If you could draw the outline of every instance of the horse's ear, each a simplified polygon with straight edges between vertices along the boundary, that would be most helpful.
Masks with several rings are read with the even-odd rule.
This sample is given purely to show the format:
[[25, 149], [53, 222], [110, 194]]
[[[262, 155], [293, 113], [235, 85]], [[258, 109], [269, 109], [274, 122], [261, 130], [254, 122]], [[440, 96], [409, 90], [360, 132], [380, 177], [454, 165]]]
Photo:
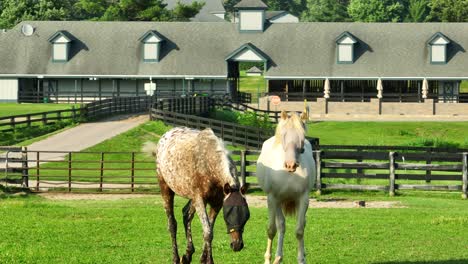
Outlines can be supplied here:
[[288, 115], [286, 111], [284, 110], [282, 110], [281, 115], [281, 119], [286, 120], [288, 117]]
[[224, 186], [223, 190], [226, 195], [230, 193], [231, 193], [231, 188], [229, 184], [227, 182]]
[[306, 122], [308, 119], [308, 113], [304, 111], [304, 112], [301, 113], [300, 117], [303, 122]]
[[250, 186], [250, 185], [249, 183], [245, 183], [241, 188], [240, 190], [241, 194], [245, 195]]

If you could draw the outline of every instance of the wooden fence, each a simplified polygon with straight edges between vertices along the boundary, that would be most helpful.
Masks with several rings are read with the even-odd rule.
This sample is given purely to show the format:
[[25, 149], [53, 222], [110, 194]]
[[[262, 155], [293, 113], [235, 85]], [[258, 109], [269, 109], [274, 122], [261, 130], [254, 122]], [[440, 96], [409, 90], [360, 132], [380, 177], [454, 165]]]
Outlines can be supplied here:
[[[468, 179], [468, 152], [442, 151], [435, 149], [429, 153], [423, 148], [415, 148], [405, 149], [401, 146], [399, 151], [388, 151], [381, 147], [371, 147], [359, 146], [360, 150], [333, 146], [321, 146], [320, 150], [313, 151], [317, 166], [316, 190], [319, 194], [325, 189], [370, 190], [388, 191], [390, 195], [394, 195], [397, 190], [430, 190], [461, 191], [463, 199], [467, 199]], [[157, 192], [158, 188], [154, 160], [138, 152], [71, 152], [33, 151], [22, 148], [10, 148], [6, 160], [4, 152], [0, 157], [0, 161], [4, 164], [8, 160], [0, 178], [2, 183], [27, 187], [34, 191], [89, 192]], [[238, 167], [238, 175], [246, 182], [252, 182], [249, 178], [256, 175], [255, 166], [260, 150], [233, 151], [232, 155]], [[431, 158], [431, 164], [426, 164], [427, 158]], [[61, 158], [56, 157], [61, 154]]]
[[211, 128], [215, 134], [223, 139], [223, 140], [232, 144], [254, 148], [260, 148], [264, 141], [275, 133], [271, 130], [267, 130], [255, 127], [245, 126], [239, 125], [235, 123], [221, 121], [213, 119], [192, 115], [182, 114], [174, 112], [152, 108], [150, 116], [150, 120], [160, 120], [167, 124], [175, 126], [182, 126], [199, 129]]
[[117, 97], [109, 99], [105, 99], [100, 101], [95, 101], [77, 108], [73, 107], [70, 109], [58, 110], [43, 112], [28, 114], [0, 117], [0, 132], [9, 132], [14, 130], [19, 127], [29, 127], [41, 125], [50, 125], [62, 121], [71, 121], [75, 122], [87, 120], [91, 120], [114, 115], [141, 112], [146, 112], [154, 101], [153, 97]]
[[83, 114], [83, 108], [77, 108], [73, 107], [70, 109], [58, 110], [43, 112], [28, 114], [17, 115], [4, 117], [0, 117], [0, 132], [7, 132], [15, 130], [18, 126], [25, 127], [29, 127], [41, 125], [49, 125], [57, 122], [64, 121], [78, 121]]
[[[420, 148], [390, 147], [399, 151], [384, 151], [389, 147], [371, 147], [359, 146], [360, 150], [350, 147], [344, 150], [342, 145], [341, 150], [335, 146], [321, 146], [321, 149], [314, 151], [314, 157], [317, 167], [316, 189], [319, 194], [325, 189], [370, 190], [388, 191], [390, 195], [394, 195], [396, 190], [428, 190], [461, 191], [463, 199], [467, 199], [468, 179], [468, 152], [457, 152], [453, 150], [446, 152], [446, 150], [433, 148], [431, 152], [427, 152], [427, 148]], [[256, 175], [255, 168], [257, 156], [261, 153], [252, 149], [245, 151], [234, 151], [233, 155], [240, 156], [237, 162], [240, 168], [239, 176], [248, 182], [247, 177]], [[426, 164], [429, 159], [432, 163]]]
[[9, 162], [0, 167], [0, 181], [7, 186], [18, 186], [27, 187], [32, 191], [38, 192], [49, 191], [72, 192], [122, 192], [126, 193], [139, 192], [155, 192], [159, 189], [155, 169], [155, 161], [139, 152], [76, 152], [54, 151], [36, 151], [23, 148], [9, 149], [11, 155], [0, 158]]

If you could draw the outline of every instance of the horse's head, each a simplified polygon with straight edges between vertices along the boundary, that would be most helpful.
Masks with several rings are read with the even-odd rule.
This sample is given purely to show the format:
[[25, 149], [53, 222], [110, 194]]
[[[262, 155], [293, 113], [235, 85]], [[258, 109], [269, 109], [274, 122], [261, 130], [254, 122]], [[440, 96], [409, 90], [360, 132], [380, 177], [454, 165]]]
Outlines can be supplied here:
[[289, 115], [284, 111], [282, 111], [280, 120], [277, 126], [275, 135], [276, 137], [276, 142], [281, 143], [285, 154], [285, 161], [284, 166], [286, 170], [290, 172], [294, 172], [299, 165], [299, 158], [300, 154], [304, 152], [305, 133], [306, 129], [305, 122], [307, 116], [306, 112], [302, 113], [300, 117], [295, 113]]
[[228, 233], [231, 237], [231, 248], [235, 251], [240, 251], [244, 246], [242, 235], [243, 233], [244, 227], [250, 216], [250, 212], [244, 195], [245, 194], [249, 185], [245, 184], [239, 189], [238, 187], [232, 187], [228, 184], [225, 184], [224, 189], [225, 197], [223, 205], [224, 218], [227, 228]]

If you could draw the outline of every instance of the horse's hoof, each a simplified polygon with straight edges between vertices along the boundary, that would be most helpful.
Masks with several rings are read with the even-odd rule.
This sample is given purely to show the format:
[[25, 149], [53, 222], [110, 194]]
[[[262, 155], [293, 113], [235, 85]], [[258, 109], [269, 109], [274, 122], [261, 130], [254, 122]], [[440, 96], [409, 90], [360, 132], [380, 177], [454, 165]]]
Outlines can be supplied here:
[[282, 261], [282, 256], [276, 256], [275, 260], [274, 260], [273, 264], [280, 264]]

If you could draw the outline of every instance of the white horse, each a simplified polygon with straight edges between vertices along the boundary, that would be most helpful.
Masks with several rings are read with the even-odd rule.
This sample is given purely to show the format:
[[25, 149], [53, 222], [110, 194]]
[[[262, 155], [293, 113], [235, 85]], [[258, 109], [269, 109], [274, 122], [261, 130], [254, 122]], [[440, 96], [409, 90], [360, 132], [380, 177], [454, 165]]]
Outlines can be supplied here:
[[303, 112], [300, 118], [296, 113], [289, 115], [283, 111], [276, 130], [275, 136], [265, 141], [262, 147], [262, 150], [257, 162], [257, 175], [258, 181], [262, 189], [266, 192], [269, 212], [268, 239], [265, 255], [265, 263], [270, 263], [271, 258], [272, 242], [278, 229], [279, 233], [278, 244], [274, 263], [281, 263], [283, 256], [283, 244], [285, 229], [285, 219], [284, 214], [292, 214], [297, 213], [296, 237], [298, 241], [298, 263], [305, 263], [304, 240], [304, 229], [306, 220], [305, 218], [309, 203], [309, 192], [315, 183], [316, 173], [315, 163], [312, 152], [312, 146], [305, 138], [306, 127], [304, 122], [307, 115]]

